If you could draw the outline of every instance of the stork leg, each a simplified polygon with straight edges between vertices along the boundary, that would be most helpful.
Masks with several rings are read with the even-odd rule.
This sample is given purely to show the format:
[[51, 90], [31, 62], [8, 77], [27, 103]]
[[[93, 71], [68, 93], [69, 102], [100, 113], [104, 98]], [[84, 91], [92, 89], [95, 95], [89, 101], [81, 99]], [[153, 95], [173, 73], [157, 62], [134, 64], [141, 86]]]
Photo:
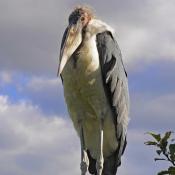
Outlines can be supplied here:
[[89, 163], [89, 161], [86, 149], [85, 147], [84, 134], [82, 124], [80, 127], [80, 135], [81, 149], [81, 162], [80, 167], [81, 171], [81, 175], [85, 175], [88, 169]]
[[103, 119], [100, 119], [100, 129], [99, 140], [98, 144], [99, 142], [98, 155], [96, 163], [97, 175], [102, 175], [103, 167], [104, 160], [103, 155], [103, 123], [104, 123]]

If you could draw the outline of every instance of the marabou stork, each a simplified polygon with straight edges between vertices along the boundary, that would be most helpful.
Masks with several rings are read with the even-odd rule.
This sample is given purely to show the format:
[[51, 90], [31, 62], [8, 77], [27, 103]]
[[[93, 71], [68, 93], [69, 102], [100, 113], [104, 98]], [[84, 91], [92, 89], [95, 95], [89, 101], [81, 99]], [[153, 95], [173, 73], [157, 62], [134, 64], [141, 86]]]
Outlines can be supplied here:
[[121, 52], [114, 36], [112, 28], [105, 23], [95, 18], [92, 12], [88, 7], [81, 6], [76, 8], [75, 8], [69, 17], [69, 24], [64, 33], [61, 45], [58, 73], [61, 77], [64, 88], [64, 94], [70, 116], [80, 139], [81, 145], [81, 162], [80, 166], [82, 175], [85, 175], [88, 170], [91, 174], [100, 175], [115, 175], [118, 167], [121, 163], [121, 158], [126, 146], [126, 137], [128, 121], [129, 101], [127, 74], [123, 64]]

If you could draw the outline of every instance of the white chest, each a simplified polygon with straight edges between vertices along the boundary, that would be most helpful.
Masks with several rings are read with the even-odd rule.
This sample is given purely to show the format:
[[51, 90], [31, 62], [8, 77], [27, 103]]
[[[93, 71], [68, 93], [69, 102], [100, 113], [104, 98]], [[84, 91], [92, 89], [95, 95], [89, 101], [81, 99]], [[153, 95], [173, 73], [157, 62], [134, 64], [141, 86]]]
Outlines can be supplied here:
[[77, 55], [76, 66], [75, 63], [74, 57], [70, 58], [65, 67], [62, 73], [64, 88], [64, 93], [69, 113], [74, 124], [74, 126], [79, 134], [79, 120], [83, 120], [83, 125], [85, 137], [86, 146], [90, 151], [92, 155], [95, 159], [97, 151], [96, 144], [99, 132], [98, 128], [99, 128], [98, 118], [105, 114], [104, 135], [104, 156], [107, 156], [116, 149], [117, 145], [115, 134], [115, 127], [113, 122], [111, 110], [105, 95], [99, 59], [98, 50], [97, 51], [95, 36], [87, 40], [82, 46]]
[[63, 71], [62, 75], [65, 80], [69, 79], [69, 81], [78, 79], [78, 80], [87, 78], [97, 70], [99, 69], [99, 57], [96, 45], [96, 40], [95, 36], [94, 36], [84, 42], [83, 43], [80, 49], [70, 58], [69, 59]]

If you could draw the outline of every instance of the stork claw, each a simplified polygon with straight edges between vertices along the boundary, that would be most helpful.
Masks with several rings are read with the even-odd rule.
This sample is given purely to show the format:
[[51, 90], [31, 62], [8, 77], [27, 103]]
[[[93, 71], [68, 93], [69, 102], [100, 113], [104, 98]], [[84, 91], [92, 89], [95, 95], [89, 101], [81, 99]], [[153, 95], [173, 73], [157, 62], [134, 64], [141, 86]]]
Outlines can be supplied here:
[[88, 166], [86, 162], [84, 161], [83, 161], [80, 163], [81, 175], [85, 175], [88, 169]]
[[81, 125], [80, 129], [81, 127], [80, 134], [81, 148], [81, 164], [80, 162], [81, 175], [85, 175], [88, 170], [89, 162], [89, 161], [86, 149], [85, 150], [84, 136], [83, 129]]
[[100, 157], [100, 160], [96, 162], [97, 175], [102, 175], [103, 167], [103, 161], [104, 163], [103, 157]]
[[96, 167], [97, 171], [97, 175], [102, 175], [103, 167], [104, 160], [103, 155], [103, 122], [104, 122], [102, 118], [100, 121], [100, 129], [99, 142], [100, 146], [99, 144], [99, 157], [97, 158]]

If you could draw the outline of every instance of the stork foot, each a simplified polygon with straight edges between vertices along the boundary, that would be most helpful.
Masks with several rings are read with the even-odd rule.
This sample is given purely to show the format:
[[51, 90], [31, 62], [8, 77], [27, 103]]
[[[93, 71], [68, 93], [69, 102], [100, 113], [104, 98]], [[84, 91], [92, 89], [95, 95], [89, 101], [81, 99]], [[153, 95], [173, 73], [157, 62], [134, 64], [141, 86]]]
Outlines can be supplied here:
[[88, 166], [86, 162], [81, 162], [80, 167], [81, 171], [81, 175], [85, 175], [88, 169]]
[[98, 159], [96, 163], [97, 175], [102, 175], [103, 167], [104, 160], [103, 157], [100, 157], [99, 161]]
[[84, 149], [82, 152], [82, 159], [80, 164], [81, 174], [81, 175], [85, 175], [88, 170], [89, 162], [88, 155], [87, 157], [87, 153]]
[[99, 150], [97, 151], [99, 151], [96, 163], [97, 175], [102, 175], [103, 167], [104, 160], [103, 155], [103, 121], [104, 123], [103, 119], [103, 117], [100, 121], [100, 125], [99, 140]]

